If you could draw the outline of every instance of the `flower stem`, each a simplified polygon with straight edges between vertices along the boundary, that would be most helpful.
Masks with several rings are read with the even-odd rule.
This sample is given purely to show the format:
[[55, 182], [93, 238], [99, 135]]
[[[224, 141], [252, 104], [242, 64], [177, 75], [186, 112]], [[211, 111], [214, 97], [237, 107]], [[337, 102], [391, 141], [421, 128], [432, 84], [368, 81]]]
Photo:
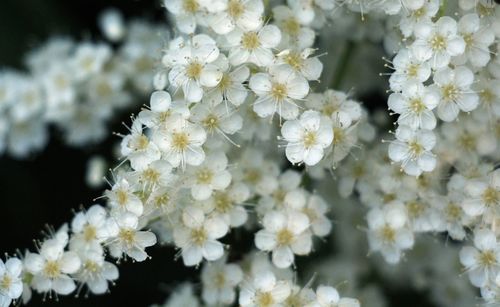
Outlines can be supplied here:
[[331, 81], [330, 87], [338, 90], [342, 83], [345, 74], [349, 65], [350, 59], [354, 51], [355, 44], [352, 40], [347, 40], [341, 53], [339, 59], [338, 63], [337, 68]]

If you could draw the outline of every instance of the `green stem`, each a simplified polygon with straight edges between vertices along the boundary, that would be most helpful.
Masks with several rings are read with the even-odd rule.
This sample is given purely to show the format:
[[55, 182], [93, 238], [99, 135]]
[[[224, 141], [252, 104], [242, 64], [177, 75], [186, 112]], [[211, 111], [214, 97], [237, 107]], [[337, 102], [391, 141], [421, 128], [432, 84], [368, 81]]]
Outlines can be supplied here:
[[438, 12], [438, 18], [443, 17], [445, 13], [447, 8], [447, 0], [441, 0], [441, 4]]
[[354, 51], [355, 45], [354, 41], [348, 40], [345, 45], [339, 59], [338, 63], [337, 68], [331, 81], [331, 88], [338, 89], [341, 85], [345, 74], [349, 65], [349, 62], [352, 55]]

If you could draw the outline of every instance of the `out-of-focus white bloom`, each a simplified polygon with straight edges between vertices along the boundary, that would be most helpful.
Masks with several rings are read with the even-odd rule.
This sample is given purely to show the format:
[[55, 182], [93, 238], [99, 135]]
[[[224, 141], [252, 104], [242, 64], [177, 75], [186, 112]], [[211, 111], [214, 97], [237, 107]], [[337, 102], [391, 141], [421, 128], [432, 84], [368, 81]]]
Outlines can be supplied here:
[[475, 109], [479, 103], [479, 99], [476, 93], [474, 93], [470, 87], [474, 80], [474, 75], [466, 66], [459, 66], [454, 69], [444, 68], [434, 73], [434, 82], [433, 89], [439, 93], [440, 97], [440, 102], [437, 109], [437, 113], [440, 119], [444, 121], [449, 122], [457, 118], [459, 111], [469, 112]]
[[460, 261], [467, 269], [469, 278], [472, 284], [477, 287], [483, 287], [491, 280], [495, 278], [499, 271], [500, 255], [500, 250], [494, 233], [485, 229], [479, 229], [474, 232], [474, 243], [475, 247], [469, 246], [463, 247], [460, 252]]
[[436, 143], [436, 137], [432, 131], [428, 130], [413, 130], [407, 126], [399, 126], [396, 132], [396, 140], [392, 141], [389, 146], [389, 156], [393, 161], [402, 163], [401, 167], [408, 175], [419, 176], [423, 171], [428, 172], [433, 170], [436, 165], [436, 158], [431, 151]]
[[309, 254], [312, 248], [312, 241], [310, 232], [308, 231], [309, 225], [309, 220], [306, 214], [292, 211], [290, 212], [270, 211], [263, 217], [263, 229], [256, 233], [255, 238], [255, 243], [258, 248], [265, 251], [272, 251], [272, 259], [274, 264], [280, 268], [288, 268], [294, 261], [294, 254], [301, 255], [305, 255]]
[[415, 31], [416, 40], [411, 47], [412, 52], [418, 59], [425, 60], [429, 60], [432, 67], [436, 69], [446, 67], [450, 62], [451, 57], [461, 55], [465, 50], [465, 44], [464, 40], [457, 32], [457, 23], [453, 18], [446, 16], [439, 18], [434, 24], [431, 22], [417, 24]]
[[500, 170], [494, 170], [486, 179], [473, 179], [466, 183], [464, 188], [465, 192], [465, 198], [463, 202], [463, 207], [465, 212], [472, 217], [483, 215], [485, 220], [498, 214], [498, 207], [500, 203]]
[[191, 185], [191, 194], [195, 200], [206, 200], [211, 196], [214, 190], [223, 190], [227, 188], [231, 182], [231, 174], [226, 170], [228, 161], [226, 155], [222, 152], [215, 152], [208, 155], [203, 163], [199, 166], [188, 169], [187, 174], [187, 180], [190, 187]]
[[368, 239], [371, 251], [377, 251], [381, 252], [387, 262], [391, 263], [395, 263], [399, 262], [403, 251], [412, 247], [414, 243], [413, 233], [406, 227], [407, 219], [406, 210], [402, 204], [390, 204], [381, 209], [377, 208], [370, 210], [367, 216], [368, 228], [369, 226]]
[[269, 73], [256, 73], [250, 79], [249, 86], [258, 97], [254, 104], [254, 111], [261, 117], [268, 117], [278, 113], [279, 116], [287, 120], [294, 119], [298, 116], [299, 112], [298, 102], [308, 94], [309, 90], [309, 85], [306, 79], [300, 75], [296, 74], [293, 69], [287, 66], [273, 66], [269, 68]]
[[222, 259], [216, 262], [204, 265], [201, 275], [201, 279], [203, 283], [202, 297], [205, 302], [210, 305], [215, 305], [219, 304], [230, 305], [236, 300], [236, 293], [235, 288], [243, 279], [243, 273], [240, 267], [236, 264], [226, 264], [226, 259]]
[[223, 35], [228, 33], [237, 28], [246, 31], [252, 31], [258, 29], [262, 24], [263, 20], [264, 6], [261, 0], [228, 0], [227, 5], [225, 10], [212, 14], [207, 17], [208, 25], [218, 34]]
[[191, 38], [188, 44], [178, 49], [167, 51], [163, 58], [163, 62], [170, 70], [168, 76], [170, 84], [177, 88], [181, 88], [187, 102], [199, 102], [205, 93], [203, 87], [215, 87], [221, 80], [223, 75], [221, 70], [217, 65], [212, 63], [219, 57], [219, 50], [214, 40], [206, 34], [200, 34]]
[[111, 41], [116, 42], [122, 40], [124, 36], [126, 31], [124, 21], [121, 12], [113, 8], [111, 8], [106, 10], [100, 15], [99, 20], [99, 25], [105, 37]]
[[148, 256], [144, 249], [157, 243], [156, 235], [149, 231], [142, 231], [138, 230], [139, 221], [136, 215], [127, 212], [119, 216], [110, 219], [107, 226], [110, 237], [109, 242], [109, 250], [111, 255], [116, 258], [121, 258], [124, 253], [136, 261], [140, 262], [146, 260]]
[[228, 42], [230, 51], [229, 52], [228, 58], [231, 64], [235, 66], [245, 63], [252, 63], [259, 66], [266, 67], [272, 63], [274, 59], [274, 55], [271, 49], [277, 47], [281, 39], [281, 32], [278, 27], [271, 25], [266, 25], [258, 30], [244, 31], [237, 29], [227, 34], [226, 38]]
[[388, 105], [394, 112], [400, 114], [397, 121], [401, 125], [405, 125], [414, 130], [421, 129], [433, 130], [436, 125], [436, 119], [432, 110], [439, 104], [439, 95], [434, 91], [429, 90], [421, 84], [415, 83], [406, 85], [402, 93], [394, 93], [389, 96]]
[[243, 307], [256, 307], [279, 306], [285, 302], [291, 292], [291, 287], [288, 281], [277, 280], [273, 273], [269, 271], [265, 271], [258, 274], [253, 280], [251, 284], [243, 285], [239, 298], [239, 304]]
[[204, 212], [200, 209], [193, 206], [189, 206], [183, 210], [181, 221], [182, 224], [175, 228], [173, 234], [175, 244], [182, 249], [182, 255], [183, 261], [186, 266], [191, 266], [198, 265], [204, 258], [210, 261], [214, 261], [222, 257], [224, 252], [222, 243], [216, 240], [226, 235], [228, 231], [228, 226], [218, 218], [206, 218]]
[[21, 275], [23, 268], [23, 263], [17, 258], [9, 258], [5, 263], [0, 259], [0, 306], [5, 307], [10, 306], [11, 302], [17, 299], [21, 296], [23, 289], [23, 284], [21, 279]]
[[306, 307], [359, 307], [360, 305], [359, 301], [355, 299], [351, 298], [340, 298], [338, 291], [334, 287], [329, 286], [320, 285], [316, 291], [316, 300], [312, 303], [306, 305]]

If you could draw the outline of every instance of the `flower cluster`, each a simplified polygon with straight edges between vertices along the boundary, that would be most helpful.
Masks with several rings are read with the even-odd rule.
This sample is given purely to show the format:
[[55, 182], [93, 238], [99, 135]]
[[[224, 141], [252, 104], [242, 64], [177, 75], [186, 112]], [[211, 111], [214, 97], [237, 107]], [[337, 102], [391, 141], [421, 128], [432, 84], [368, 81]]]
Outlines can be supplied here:
[[[341, 296], [322, 275], [318, 287], [300, 286], [292, 271], [298, 258], [312, 253], [316, 244], [331, 234], [330, 210], [340, 215], [339, 230], [333, 232], [341, 251], [340, 265], [359, 282], [365, 272], [351, 263], [362, 253], [352, 216], [356, 198], [365, 206], [365, 231], [370, 253], [380, 253], [385, 262], [397, 264], [406, 256], [415, 259], [415, 268], [399, 274], [382, 269], [379, 275], [396, 280], [402, 276], [428, 290], [436, 301], [445, 306], [458, 306], [459, 300], [448, 293], [470, 294], [471, 287], [451, 274], [458, 274], [452, 257], [457, 255], [469, 279], [488, 303], [500, 303], [500, 208], [500, 171], [496, 169], [500, 136], [500, 59], [496, 42], [500, 35], [500, 7], [487, 1], [462, 0], [455, 4], [440, 0], [386, 1], [287, 0], [273, 6], [262, 0], [164, 0], [164, 5], [179, 34], [162, 45], [155, 33], [168, 37], [168, 30], [135, 23], [125, 31], [116, 12], [111, 11], [100, 21], [105, 35], [113, 42], [125, 40], [116, 52], [106, 45], [55, 40], [29, 58], [30, 76], [7, 72], [1, 76], [0, 106], [6, 149], [19, 157], [44, 145], [46, 123], [61, 127], [69, 143], [79, 145], [102, 138], [113, 110], [130, 105], [134, 92], [150, 93], [149, 103], [138, 112], [119, 145], [123, 161], [114, 171], [113, 181], [103, 195], [107, 202], [76, 213], [70, 227], [64, 226], [37, 245], [37, 251], [0, 262], [0, 307], [22, 296], [28, 302], [32, 291], [68, 295], [83, 285], [95, 294], [104, 293], [119, 274], [111, 259], [130, 258], [140, 263], [149, 257], [144, 249], [158, 243], [176, 248], [185, 267], [201, 267], [201, 292], [184, 283], [163, 306], [291, 306], [360, 306], [359, 300]], [[381, 113], [368, 111], [348, 93], [338, 90], [353, 46], [367, 40], [383, 46], [392, 57], [387, 105], [397, 118], [395, 132], [379, 134], [391, 121]], [[315, 47], [323, 47], [333, 33], [347, 40], [335, 74]], [[444, 233], [455, 242], [465, 241], [473, 234], [473, 246], [436, 247], [428, 242], [418, 245], [420, 233]], [[240, 260], [234, 256], [230, 233], [239, 231], [252, 233], [254, 250]], [[341, 273], [341, 269], [327, 262], [315, 264], [310, 272], [328, 272]], [[340, 197], [349, 199], [349, 205], [334, 195], [328, 173], [333, 172]], [[151, 50], [164, 48], [153, 75]], [[366, 63], [361, 62], [353, 76], [363, 82]], [[423, 257], [411, 255], [410, 249], [421, 246], [428, 253]], [[444, 263], [422, 263], [441, 254]], [[361, 293], [362, 285], [354, 284], [352, 294]], [[459, 301], [468, 305], [472, 296]], [[339, 26], [337, 30], [329, 28], [329, 22]], [[431, 274], [421, 277], [419, 269]], [[348, 236], [337, 234], [344, 229]]]
[[62, 133], [65, 143], [74, 146], [82, 146], [98, 142], [110, 135], [107, 124], [115, 118], [118, 111], [136, 106], [136, 97], [142, 97], [152, 89], [152, 80], [155, 56], [159, 57], [161, 45], [156, 34], [160, 31], [164, 37], [169, 37], [166, 28], [135, 21], [126, 27], [115, 11], [103, 15], [103, 31], [112, 40], [114, 35], [106, 32], [114, 31], [122, 35], [114, 38], [122, 40], [118, 50], [113, 50], [111, 45], [103, 42], [95, 43], [90, 41], [76, 42], [66, 37], [53, 38], [27, 56], [25, 61], [28, 67], [28, 72], [5, 70], [0, 73], [0, 153], [5, 151], [14, 157], [23, 158], [34, 152], [41, 151], [48, 142], [49, 126], [56, 126]]

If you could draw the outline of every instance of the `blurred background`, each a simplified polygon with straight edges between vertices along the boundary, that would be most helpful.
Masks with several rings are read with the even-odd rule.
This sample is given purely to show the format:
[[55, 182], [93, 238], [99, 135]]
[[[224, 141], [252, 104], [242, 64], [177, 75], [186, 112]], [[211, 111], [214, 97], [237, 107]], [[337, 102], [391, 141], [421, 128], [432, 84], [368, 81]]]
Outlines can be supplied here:
[[[124, 114], [121, 118], [116, 118], [110, 130], [107, 140], [95, 146], [77, 149], [65, 146], [54, 130], [50, 132], [50, 141], [46, 149], [28, 159], [16, 160], [6, 156], [0, 156], [0, 188], [1, 194], [0, 251], [12, 254], [18, 249], [23, 253], [25, 248], [33, 249], [33, 239], [43, 239], [43, 230], [47, 230], [47, 224], [56, 228], [72, 219], [73, 211], [82, 206], [87, 207], [92, 204], [92, 200], [102, 194], [102, 190], [93, 190], [87, 186], [84, 179], [88, 159], [98, 152], [110, 161], [115, 161], [112, 154], [113, 146], [119, 139], [110, 132], [123, 132], [122, 120], [128, 121], [128, 115]], [[166, 20], [160, 1], [150, 0], [71, 0], [3, 0], [0, 12], [0, 67], [23, 69], [23, 55], [44, 42], [49, 37], [55, 35], [68, 36], [77, 40], [88, 40], [97, 41], [102, 39], [97, 28], [97, 18], [102, 10], [109, 7], [118, 8], [127, 20], [135, 17], [159, 21]], [[196, 282], [198, 273], [196, 269], [187, 269], [178, 261], [174, 261], [176, 251], [170, 247], [155, 247], [148, 250], [153, 259], [137, 265], [130, 262], [120, 264], [120, 277], [116, 286], [111, 288], [111, 294], [96, 297], [91, 295], [87, 298], [59, 297], [59, 302], [48, 300], [44, 303], [42, 297], [35, 294], [29, 306], [69, 306], [148, 306], [154, 303], [163, 302], [175, 285], [182, 281], [189, 280]], [[425, 298], [425, 294], [407, 289], [384, 287], [384, 292], [393, 307], [432, 306]], [[381, 95], [372, 95], [363, 98], [372, 109], [385, 103]], [[84, 290], [79, 296], [84, 296]]]

